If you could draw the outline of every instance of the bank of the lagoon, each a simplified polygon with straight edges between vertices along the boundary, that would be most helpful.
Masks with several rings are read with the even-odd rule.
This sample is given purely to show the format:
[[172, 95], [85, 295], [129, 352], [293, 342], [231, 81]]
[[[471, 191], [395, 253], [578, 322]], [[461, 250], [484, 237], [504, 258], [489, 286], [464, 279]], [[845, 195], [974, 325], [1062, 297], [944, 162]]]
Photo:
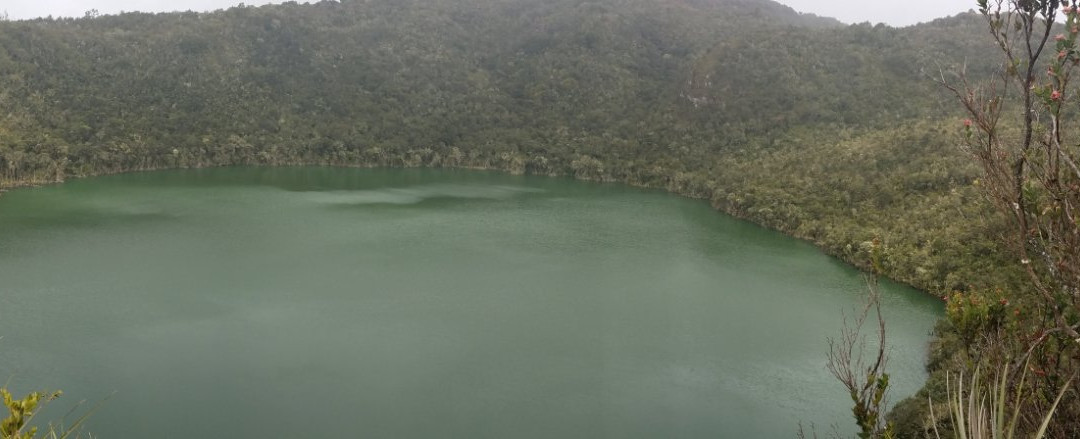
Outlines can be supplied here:
[[[707, 204], [656, 191], [562, 179], [464, 171], [302, 167], [174, 170], [81, 179], [59, 185], [10, 191], [0, 198], [0, 373], [19, 391], [45, 386], [65, 389], [65, 396], [50, 409], [57, 415], [80, 399], [95, 401], [117, 392], [90, 421], [90, 430], [104, 438], [165, 437], [792, 437], [798, 423], [850, 425], [847, 395], [824, 369], [825, 339], [840, 328], [840, 310], [858, 305], [865, 291], [861, 274], [806, 243], [714, 212]], [[922, 383], [927, 335], [942, 311], [936, 298], [886, 281], [883, 290], [891, 344], [894, 402], [916, 391]]]

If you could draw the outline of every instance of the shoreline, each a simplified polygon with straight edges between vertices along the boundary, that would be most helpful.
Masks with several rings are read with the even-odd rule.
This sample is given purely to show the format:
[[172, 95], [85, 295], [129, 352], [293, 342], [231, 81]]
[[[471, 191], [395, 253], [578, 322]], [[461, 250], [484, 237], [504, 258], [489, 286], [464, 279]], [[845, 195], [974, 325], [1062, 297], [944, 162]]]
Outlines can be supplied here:
[[[668, 193], [685, 198], [704, 201], [715, 211], [741, 221], [747, 222], [766, 229], [778, 232], [788, 237], [808, 243], [826, 255], [856, 269], [864, 274], [869, 275], [868, 267], [840, 254], [828, 251], [823, 244], [819, 243], [808, 237], [753, 220], [745, 213], [731, 207], [729, 203], [723, 203], [701, 194], [686, 193], [664, 186], [631, 181], [623, 181], [613, 178], [594, 178], [557, 172], [541, 173], [530, 173], [523, 169], [506, 169], [494, 166], [472, 165], [430, 166], [432, 165], [402, 166], [355, 163], [336, 163], [314, 161], [310, 162], [279, 164], [235, 164], [156, 167], [67, 176], [63, 179], [43, 182], [35, 181], [0, 184], [0, 198], [5, 193], [12, 190], [32, 188], [65, 183], [73, 179], [89, 178], [132, 173], [190, 169], [203, 169], [237, 167], [257, 167], [262, 168], [285, 167], [324, 167], [374, 169], [378, 168], [391, 169], [450, 169], [472, 171], [487, 171], [504, 173], [510, 175], [525, 175], [568, 178], [580, 181], [599, 183], [624, 184], [631, 187], [662, 190]], [[944, 305], [946, 297], [934, 293], [924, 287], [883, 274], [876, 275], [908, 287], [940, 300]]]

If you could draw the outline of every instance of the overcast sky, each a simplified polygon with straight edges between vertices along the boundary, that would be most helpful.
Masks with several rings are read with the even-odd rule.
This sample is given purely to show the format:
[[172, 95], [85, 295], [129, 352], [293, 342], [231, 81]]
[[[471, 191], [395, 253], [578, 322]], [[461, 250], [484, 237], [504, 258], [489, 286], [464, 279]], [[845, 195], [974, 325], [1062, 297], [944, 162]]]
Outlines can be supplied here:
[[936, 18], [953, 15], [976, 8], [976, 0], [777, 0], [801, 12], [808, 12], [824, 16], [836, 18], [846, 23], [858, 23], [862, 22], [883, 23], [895, 26], [905, 26], [930, 21]]
[[[894, 26], [904, 26], [926, 21], [972, 9], [976, 0], [778, 0], [800, 11], [836, 18], [847, 23], [869, 22], [874, 23], [882, 22]], [[113, 14], [122, 11], [142, 11], [155, 12], [181, 10], [207, 11], [229, 7], [238, 4], [239, 0], [0, 0], [0, 14], [6, 12], [10, 19], [20, 19], [49, 16], [82, 17], [87, 10], [95, 9], [103, 13]], [[245, 4], [256, 5], [281, 2], [264, 0], [248, 0]]]

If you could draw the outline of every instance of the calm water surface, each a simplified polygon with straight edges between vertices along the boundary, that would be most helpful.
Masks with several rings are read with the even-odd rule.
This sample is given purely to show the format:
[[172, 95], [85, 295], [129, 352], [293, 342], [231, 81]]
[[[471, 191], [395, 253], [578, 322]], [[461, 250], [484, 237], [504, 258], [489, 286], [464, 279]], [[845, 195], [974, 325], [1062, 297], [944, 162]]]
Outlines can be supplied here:
[[[8, 192], [0, 198], [0, 375], [13, 389], [62, 388], [65, 394], [44, 417], [59, 417], [78, 400], [98, 401], [116, 392], [90, 422], [90, 430], [101, 438], [438, 437], [477, 438], [791, 438], [799, 423], [850, 425], [847, 395], [824, 368], [825, 337], [837, 332], [841, 310], [858, 304], [864, 288], [859, 274], [806, 244], [714, 212], [706, 204], [658, 192], [568, 180], [460, 171], [299, 168], [241, 168], [155, 172], [78, 180], [61, 185]], [[883, 294], [890, 327], [894, 402], [920, 387], [927, 333], [941, 313], [938, 302], [916, 291], [887, 283]]]

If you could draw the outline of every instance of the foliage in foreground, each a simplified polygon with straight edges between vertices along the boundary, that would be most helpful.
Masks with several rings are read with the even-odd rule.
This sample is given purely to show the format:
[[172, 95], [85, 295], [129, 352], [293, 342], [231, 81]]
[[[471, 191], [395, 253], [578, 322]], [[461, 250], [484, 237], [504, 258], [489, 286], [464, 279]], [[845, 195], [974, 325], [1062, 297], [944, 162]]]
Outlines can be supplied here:
[[[997, 378], [986, 382], [980, 375], [980, 371], [977, 367], [967, 382], [962, 372], [955, 376], [947, 375], [947, 379], [953, 376], [953, 385], [947, 381], [948, 407], [948, 419], [953, 431], [952, 437], [959, 439], [1011, 439], [1017, 436], [1018, 427], [1023, 424], [1020, 418], [1025, 399], [1030, 397], [1025, 382], [1028, 374], [1026, 370], [1021, 371], [1018, 382], [1010, 386], [1011, 376], [1007, 367], [997, 372]], [[1045, 437], [1056, 412], [1057, 407], [1072, 381], [1072, 379], [1061, 388], [1053, 402], [1039, 421], [1038, 428], [1029, 435], [1018, 436], [1039, 439]], [[933, 412], [934, 402], [929, 399], [935, 439], [942, 439], [941, 434], [937, 427], [938, 415]]]
[[[953, 93], [971, 117], [964, 122], [965, 148], [982, 170], [980, 184], [1002, 218], [1008, 220], [1002, 238], [1025, 271], [1024, 281], [999, 289], [956, 292], [949, 296], [940, 346], [948, 346], [932, 356], [932, 365], [937, 372], [925, 390], [931, 413], [921, 429], [937, 438], [1080, 437], [1080, 393], [1074, 384], [1080, 372], [1080, 156], [1075, 88], [1069, 83], [1080, 61], [1080, 17], [1076, 2], [1053, 0], [977, 0], [977, 5], [1003, 60], [1000, 72], [988, 81], [972, 80], [964, 69], [941, 75], [940, 83]], [[979, 371], [995, 371], [986, 381]]]
[[[994, 80], [974, 85], [961, 70], [953, 81], [942, 80], [972, 117], [967, 122], [967, 149], [982, 169], [985, 192], [1008, 222], [1011, 229], [1005, 236], [1027, 275], [1023, 285], [998, 302], [1004, 307], [1014, 300], [1026, 309], [1002, 316], [999, 308], [971, 298], [949, 307], [949, 316], [959, 334], [965, 335], [966, 368], [1000, 370], [996, 404], [1017, 412], [1015, 427], [1022, 433], [1058, 437], [1080, 437], [1080, 394], [1072, 385], [1080, 371], [1080, 168], [1080, 139], [1077, 135], [1077, 98], [1069, 82], [1080, 60], [1080, 19], [1075, 2], [1053, 0], [992, 2], [978, 0], [979, 10], [1000, 50], [1004, 68]], [[1031, 394], [1031, 398], [1004, 399], [1007, 392]], [[963, 413], [953, 409], [955, 424], [960, 429]], [[1027, 388], [1024, 380], [1030, 370], [1036, 377]], [[979, 388], [976, 371], [974, 387]]]
[[81, 437], [79, 431], [82, 424], [90, 414], [90, 411], [76, 419], [69, 427], [59, 426], [49, 423], [42, 435], [38, 437], [39, 429], [33, 422], [35, 417], [47, 403], [53, 401], [61, 396], [61, 392], [46, 393], [32, 392], [21, 399], [14, 397], [6, 388], [0, 387], [0, 395], [8, 412], [7, 418], [0, 419], [0, 439], [66, 439], [70, 437]]

